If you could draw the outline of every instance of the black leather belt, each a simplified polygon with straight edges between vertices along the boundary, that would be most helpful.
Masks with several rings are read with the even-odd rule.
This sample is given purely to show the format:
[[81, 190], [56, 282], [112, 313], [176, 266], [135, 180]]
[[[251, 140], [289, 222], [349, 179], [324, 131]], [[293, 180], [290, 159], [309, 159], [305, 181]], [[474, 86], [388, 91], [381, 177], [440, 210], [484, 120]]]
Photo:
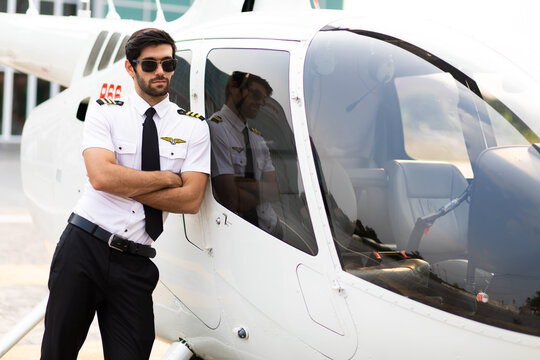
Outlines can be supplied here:
[[68, 220], [69, 223], [85, 231], [94, 237], [106, 243], [110, 247], [118, 251], [147, 257], [154, 258], [156, 254], [156, 250], [148, 245], [139, 244], [111, 233], [102, 228], [81, 216], [74, 213], [72, 213]]

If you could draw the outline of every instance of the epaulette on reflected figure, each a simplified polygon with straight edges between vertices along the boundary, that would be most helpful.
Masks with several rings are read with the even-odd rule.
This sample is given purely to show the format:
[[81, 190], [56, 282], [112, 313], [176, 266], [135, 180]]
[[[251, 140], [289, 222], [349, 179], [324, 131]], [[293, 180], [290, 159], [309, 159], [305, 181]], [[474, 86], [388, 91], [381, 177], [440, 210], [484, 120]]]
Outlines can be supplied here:
[[105, 105], [103, 104], [112, 105], [117, 105], [122, 106], [124, 103], [124, 101], [111, 99], [109, 98], [101, 98], [96, 100], [96, 102], [100, 105]]
[[223, 121], [221, 117], [217, 115], [215, 115], [210, 119], [213, 121], [217, 123], [219, 123]]
[[258, 130], [254, 128], [250, 128], [251, 131], [260, 136], [262, 136], [262, 133]]
[[185, 109], [180, 108], [177, 112], [181, 115], [185, 115], [197, 118], [200, 120], [205, 120], [205, 118], [201, 115], [195, 112], [189, 111], [183, 110]]

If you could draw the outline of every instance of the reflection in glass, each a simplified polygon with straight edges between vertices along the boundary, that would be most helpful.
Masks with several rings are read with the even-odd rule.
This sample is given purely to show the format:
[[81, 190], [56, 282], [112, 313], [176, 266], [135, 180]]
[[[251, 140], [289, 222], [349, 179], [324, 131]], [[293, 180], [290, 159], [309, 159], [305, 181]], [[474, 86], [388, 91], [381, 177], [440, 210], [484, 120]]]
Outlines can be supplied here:
[[171, 79], [171, 83], [169, 95], [171, 101], [175, 103], [180, 107], [187, 111], [191, 110], [190, 101], [190, 79], [191, 59], [192, 55], [191, 51], [184, 50], [176, 52], [177, 65], [176, 69]]
[[[382, 35], [334, 29], [320, 32], [311, 43], [305, 65], [304, 86], [308, 122], [316, 166], [334, 241], [344, 270], [387, 289], [432, 306], [467, 318], [519, 332], [540, 335], [540, 262], [536, 259], [540, 251], [540, 242], [536, 239], [540, 233], [540, 199], [536, 190], [540, 185], [540, 151], [530, 145], [537, 137], [538, 117], [517, 116], [531, 111], [519, 107], [519, 101], [512, 101], [512, 110], [505, 105], [506, 98], [495, 98], [492, 94], [502, 94], [501, 81], [509, 89], [509, 78], [494, 81], [496, 74], [473, 79], [442, 60], [400, 40]], [[521, 98], [540, 93], [538, 87], [529, 86]], [[490, 83], [481, 82], [481, 78], [489, 78]], [[488, 93], [493, 84], [499, 87]]]
[[298, 165], [294, 140], [290, 124], [288, 97], [288, 53], [277, 51], [230, 49], [212, 50], [208, 57], [205, 74], [205, 102], [212, 143], [212, 184], [214, 196], [218, 202], [250, 223], [283, 242], [314, 256], [318, 251], [305, 201]]

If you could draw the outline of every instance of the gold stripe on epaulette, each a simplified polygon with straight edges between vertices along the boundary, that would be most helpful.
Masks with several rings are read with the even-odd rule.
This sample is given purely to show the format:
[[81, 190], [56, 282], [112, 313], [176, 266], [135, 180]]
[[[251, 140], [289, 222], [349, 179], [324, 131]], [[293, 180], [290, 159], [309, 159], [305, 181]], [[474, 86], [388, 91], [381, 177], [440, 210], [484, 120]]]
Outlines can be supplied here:
[[108, 98], [101, 98], [96, 100], [96, 102], [100, 105], [108, 104], [109, 105], [116, 105], [121, 106], [125, 103], [124, 102], [120, 100], [116, 100]]
[[204, 120], [204, 117], [198, 113], [190, 111], [189, 111], [185, 113], [187, 114], [185, 115], [197, 118], [201, 120]]
[[197, 118], [201, 120], [205, 120], [205, 118], [201, 115], [195, 112], [189, 111], [186, 112], [184, 109], [181, 108], [177, 110], [178, 114], [183, 115], [185, 115]]

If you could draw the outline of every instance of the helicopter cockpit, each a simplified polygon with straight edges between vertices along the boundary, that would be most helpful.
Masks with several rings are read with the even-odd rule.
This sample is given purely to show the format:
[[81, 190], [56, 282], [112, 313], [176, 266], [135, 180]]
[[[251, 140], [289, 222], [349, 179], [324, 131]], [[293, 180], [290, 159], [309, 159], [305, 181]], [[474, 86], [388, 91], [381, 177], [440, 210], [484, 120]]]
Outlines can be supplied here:
[[[540, 172], [540, 122], [532, 114], [539, 114], [539, 86], [511, 67], [500, 63], [486, 49], [485, 56], [476, 59], [482, 68], [461, 60], [458, 48], [450, 54], [433, 54], [399, 39], [377, 33], [328, 26], [319, 32], [309, 46], [304, 69], [305, 104], [315, 163], [330, 225], [342, 268], [348, 273], [410, 298], [454, 314], [499, 327], [540, 336], [540, 245], [539, 198]], [[491, 66], [499, 70], [492, 73], [487, 72]]]

